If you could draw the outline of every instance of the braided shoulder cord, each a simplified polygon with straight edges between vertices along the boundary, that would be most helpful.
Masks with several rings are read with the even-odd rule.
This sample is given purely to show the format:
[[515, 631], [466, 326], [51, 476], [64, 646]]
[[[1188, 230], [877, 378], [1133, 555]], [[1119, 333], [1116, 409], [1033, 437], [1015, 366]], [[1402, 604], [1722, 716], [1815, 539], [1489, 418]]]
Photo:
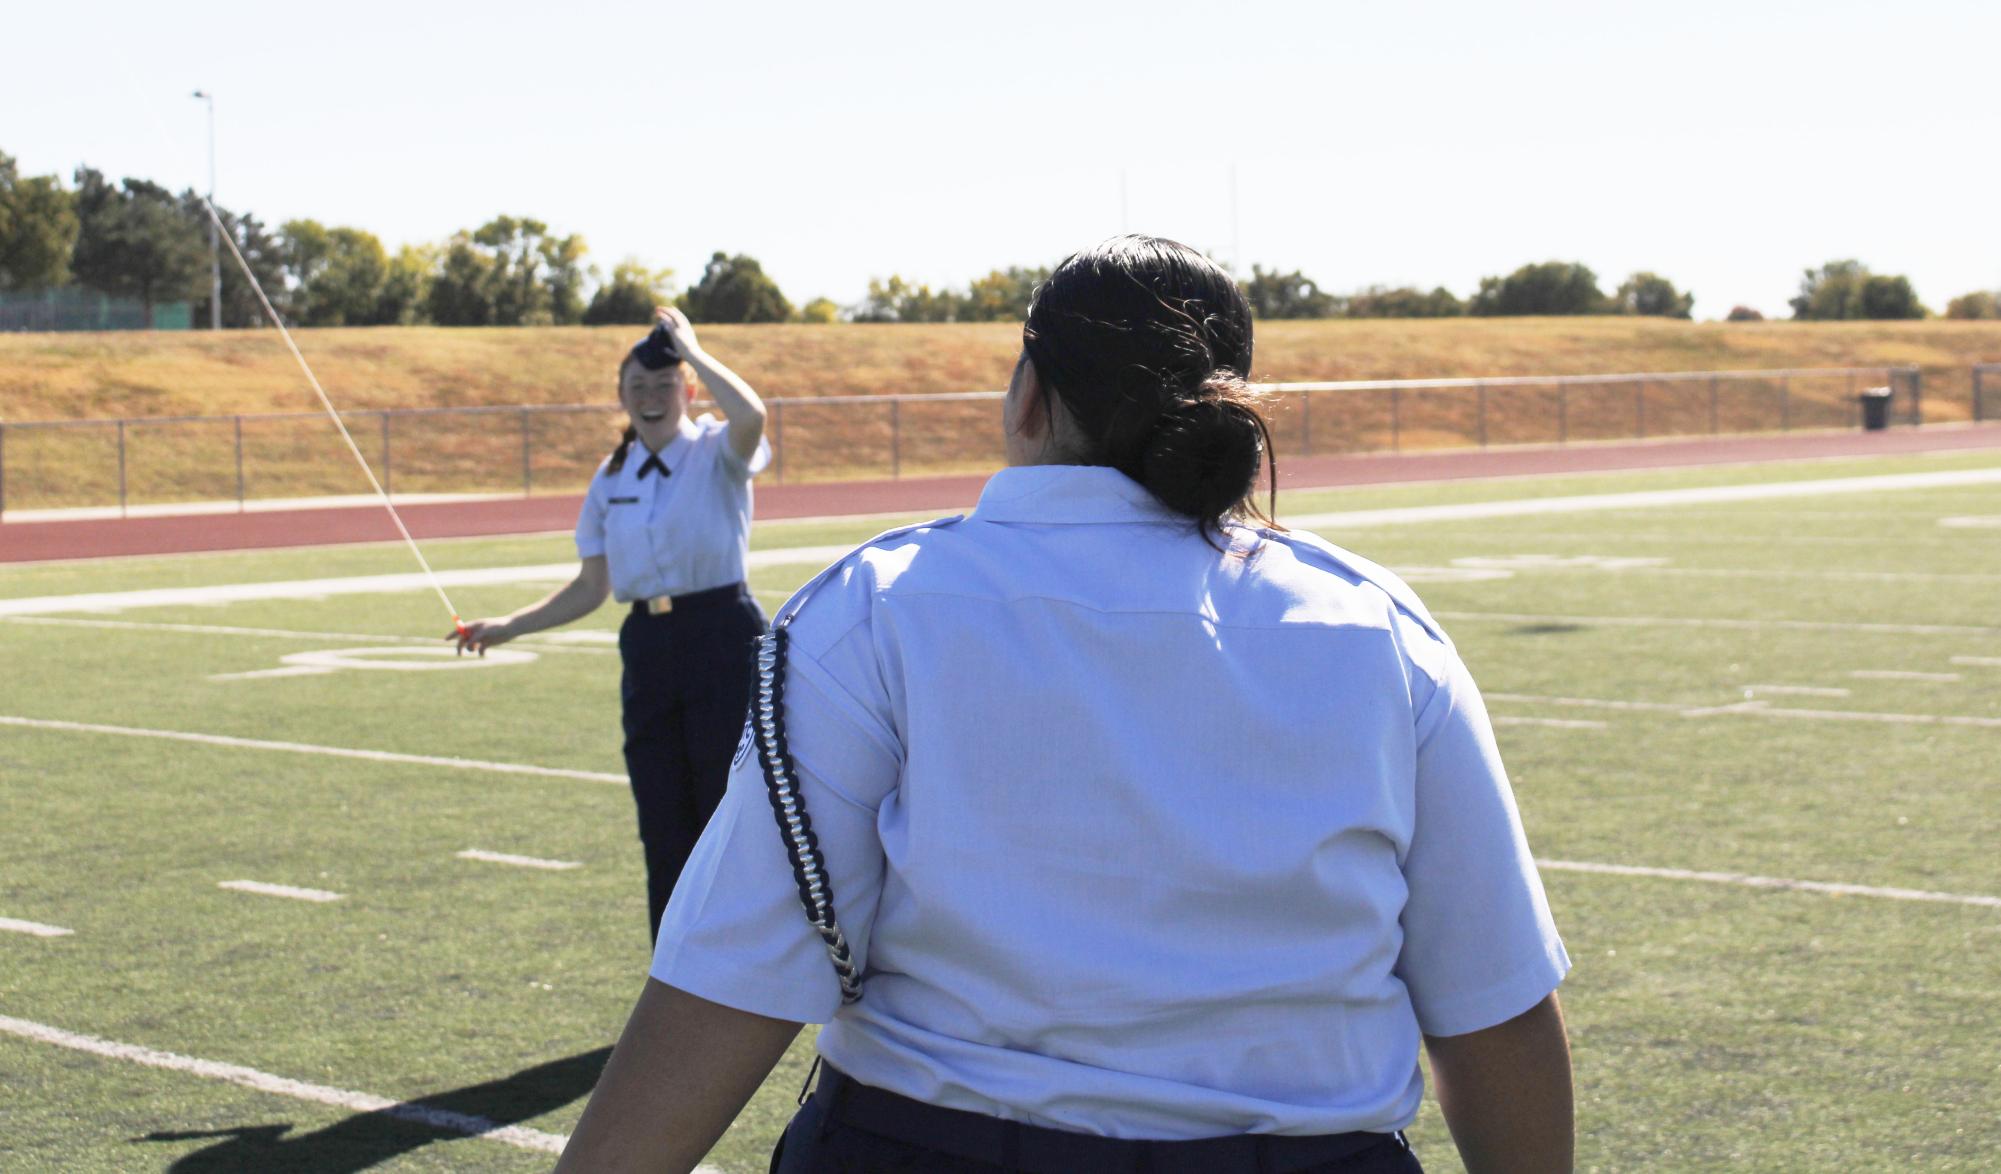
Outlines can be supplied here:
[[837, 921], [831, 885], [793, 770], [785, 733], [782, 697], [787, 635], [782, 622], [757, 640], [754, 651], [756, 684], [749, 720], [754, 734], [770, 801], [784, 840], [806, 916], [824, 943], [840, 984], [843, 1004], [861, 999], [861, 979]]

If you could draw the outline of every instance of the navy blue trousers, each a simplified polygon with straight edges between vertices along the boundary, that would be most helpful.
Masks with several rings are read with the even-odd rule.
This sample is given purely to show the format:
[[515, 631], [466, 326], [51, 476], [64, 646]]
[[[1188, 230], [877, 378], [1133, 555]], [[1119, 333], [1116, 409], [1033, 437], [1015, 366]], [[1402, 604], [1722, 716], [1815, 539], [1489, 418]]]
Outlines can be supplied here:
[[724, 794], [732, 758], [746, 717], [752, 682], [751, 658], [754, 641], [765, 629], [765, 618], [746, 587], [733, 592], [704, 593], [702, 603], [655, 616], [636, 610], [621, 626], [624, 751], [646, 863], [650, 924], [654, 939], [675, 884], [699, 836]]

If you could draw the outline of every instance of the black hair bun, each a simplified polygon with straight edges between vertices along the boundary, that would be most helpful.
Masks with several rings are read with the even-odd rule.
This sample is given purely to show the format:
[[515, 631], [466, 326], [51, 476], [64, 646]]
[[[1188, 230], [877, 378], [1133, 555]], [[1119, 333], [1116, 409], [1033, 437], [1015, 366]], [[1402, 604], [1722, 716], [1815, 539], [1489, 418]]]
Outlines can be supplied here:
[[1239, 374], [1226, 368], [1211, 372], [1192, 393], [1175, 399], [1160, 414], [1142, 455], [1137, 480], [1173, 511], [1207, 522], [1233, 512], [1252, 490], [1264, 453], [1265, 434], [1257, 408], [1257, 394]]

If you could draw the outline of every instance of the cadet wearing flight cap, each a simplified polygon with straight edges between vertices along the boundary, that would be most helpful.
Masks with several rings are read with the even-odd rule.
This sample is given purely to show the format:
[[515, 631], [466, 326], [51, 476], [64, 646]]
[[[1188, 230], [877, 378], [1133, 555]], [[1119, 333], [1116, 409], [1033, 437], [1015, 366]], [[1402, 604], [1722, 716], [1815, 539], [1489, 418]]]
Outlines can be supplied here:
[[[574, 536], [582, 565], [575, 579], [546, 598], [509, 616], [470, 623], [460, 645], [474, 650], [573, 621], [597, 609], [608, 593], [632, 609], [620, 632], [624, 748], [647, 864], [650, 923], [655, 934], [680, 870], [723, 793], [749, 694], [751, 645], [766, 623], [744, 580], [752, 511], [751, 481], [770, 461], [763, 403], [746, 382], [699, 346], [693, 328], [678, 310], [661, 308], [656, 329], [632, 349], [619, 368], [619, 397], [630, 420], [623, 439], [591, 481]], [[686, 414], [698, 380], [708, 389], [726, 419]]]

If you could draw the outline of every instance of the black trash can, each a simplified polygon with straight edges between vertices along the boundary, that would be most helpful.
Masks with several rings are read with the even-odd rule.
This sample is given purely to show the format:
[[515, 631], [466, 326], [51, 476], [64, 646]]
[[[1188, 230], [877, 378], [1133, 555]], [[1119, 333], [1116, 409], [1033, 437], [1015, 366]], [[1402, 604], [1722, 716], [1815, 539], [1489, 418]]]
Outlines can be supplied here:
[[1870, 431], [1883, 430], [1888, 427], [1893, 393], [1890, 387], [1884, 386], [1866, 389], [1857, 396], [1861, 406], [1863, 428]]

